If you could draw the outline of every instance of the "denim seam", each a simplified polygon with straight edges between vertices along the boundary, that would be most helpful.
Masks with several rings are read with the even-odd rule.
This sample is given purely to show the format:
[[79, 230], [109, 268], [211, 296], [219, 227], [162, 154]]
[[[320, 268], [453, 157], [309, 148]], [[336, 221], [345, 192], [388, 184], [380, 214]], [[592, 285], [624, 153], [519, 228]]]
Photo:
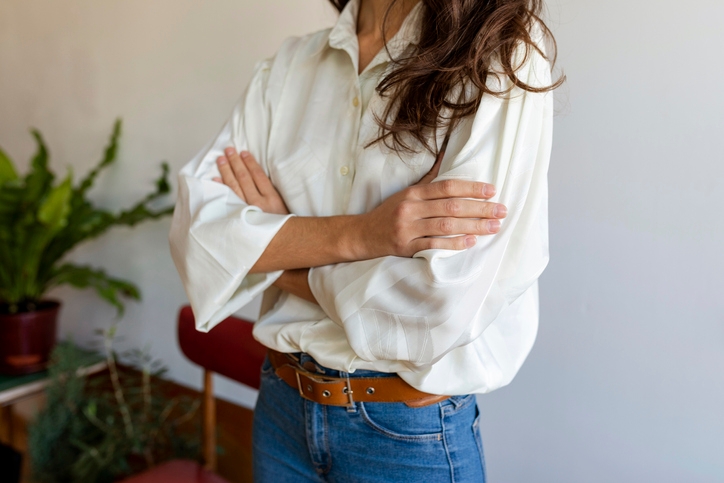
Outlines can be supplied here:
[[[379, 425], [371, 419], [366, 410], [364, 403], [360, 402], [359, 404], [362, 420], [370, 427], [377, 432], [389, 438], [401, 441], [412, 442], [429, 442], [440, 441], [443, 436], [442, 432], [436, 433], [431, 433], [416, 435], [405, 435], [393, 432]], [[385, 403], [377, 403], [381, 405]]]
[[323, 470], [323, 474], [327, 474], [331, 471], [332, 463], [332, 459], [328, 437], [329, 436], [327, 414], [327, 407], [322, 404], [323, 420], [323, 431], [324, 451], [327, 462], [326, 466]]
[[440, 417], [442, 429], [442, 439], [443, 445], [447, 459], [449, 464], [450, 470], [451, 483], [455, 483], [455, 470], [448, 444], [446, 428], [445, 424], [446, 410], [440, 402], [438, 404], [440, 411]]
[[273, 366], [269, 365], [269, 368], [266, 369], [261, 371], [261, 375], [264, 376], [269, 375], [276, 372]]
[[466, 396], [462, 403], [458, 403], [452, 400], [451, 397], [450, 405], [454, 407], [451, 413], [455, 413], [461, 410], [466, 408], [474, 401], [476, 401], [474, 394], [471, 394]]
[[305, 421], [305, 428], [307, 447], [311, 463], [313, 467], [317, 467], [316, 458], [314, 452], [314, 446], [310, 440], [310, 436], [312, 432], [310, 415], [309, 406], [310, 406], [309, 401], [304, 400], [303, 402]]
[[479, 426], [480, 422], [480, 418], [481, 414], [478, 407], [476, 408], [477, 414], [473, 423], [473, 435], [478, 451], [481, 463], [483, 469], [483, 473], [484, 481], [487, 481], [487, 469], [485, 464], [484, 453], [482, 445], [482, 439]]

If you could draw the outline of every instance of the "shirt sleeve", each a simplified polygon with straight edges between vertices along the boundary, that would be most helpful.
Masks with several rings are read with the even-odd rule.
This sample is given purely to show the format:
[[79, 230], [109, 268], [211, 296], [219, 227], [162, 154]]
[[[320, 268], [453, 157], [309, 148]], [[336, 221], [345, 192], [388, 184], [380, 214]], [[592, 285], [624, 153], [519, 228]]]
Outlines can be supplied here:
[[[537, 93], [514, 88], [509, 97], [501, 99], [486, 94], [468, 129], [470, 134], [458, 153], [435, 181], [446, 179], [462, 179], [488, 182], [496, 185], [497, 195], [493, 200], [507, 205], [508, 213], [497, 234], [478, 237], [475, 247], [458, 251], [433, 249], [419, 252], [410, 258], [388, 256], [370, 260], [311, 268], [308, 279], [311, 290], [328, 317], [343, 328], [350, 345], [358, 357], [368, 361], [384, 360], [401, 362], [412, 370], [420, 370], [436, 362], [453, 349], [474, 342], [500, 313], [533, 286], [548, 263], [547, 176], [551, 148], [553, 107], [551, 92]], [[533, 48], [518, 73], [519, 78], [532, 86], [548, 86], [551, 78], [550, 63]]]
[[249, 270], [256, 262], [278, 231], [292, 215], [265, 214], [259, 207], [246, 204], [226, 185], [211, 179], [220, 176], [215, 160], [229, 146], [252, 152], [268, 175], [267, 158], [267, 143], [271, 120], [270, 106], [265, 94], [272, 60], [268, 59], [257, 64], [250, 83], [219, 134], [198, 154], [181, 169], [178, 175], [178, 193], [168, 238], [172, 257], [178, 271], [195, 317], [197, 329], [206, 332], [250, 301], [269, 286], [281, 275], [282, 271], [249, 274]]

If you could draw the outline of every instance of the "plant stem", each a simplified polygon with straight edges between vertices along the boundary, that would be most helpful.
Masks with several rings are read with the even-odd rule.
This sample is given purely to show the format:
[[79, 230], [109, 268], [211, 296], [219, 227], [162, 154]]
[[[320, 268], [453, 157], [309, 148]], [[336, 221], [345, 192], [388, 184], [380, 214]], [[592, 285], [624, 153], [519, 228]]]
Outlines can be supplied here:
[[[143, 413], [143, 419], [144, 425], [148, 425], [150, 421], [151, 401], [151, 386], [150, 371], [148, 367], [143, 367], [142, 372], [142, 385], [144, 406]], [[152, 439], [148, 438], [145, 443], [145, 447], [143, 452], [146, 463], [149, 468], [154, 465], [154, 460], [152, 451], [153, 443]]]
[[120, 383], [119, 376], [114, 356], [112, 352], [112, 342], [115, 327], [112, 327], [106, 334], [104, 340], [104, 344], [106, 352], [106, 357], [109, 369], [111, 379], [114, 390], [114, 395], [119, 406], [119, 409], [123, 418], [126, 435], [130, 438], [132, 438], [134, 432], [130, 412], [125, 400], [124, 394]]
[[146, 423], [150, 421], [151, 399], [151, 389], [150, 372], [148, 368], [144, 367], [143, 369], [142, 376], [143, 397], [144, 403], [144, 420]]

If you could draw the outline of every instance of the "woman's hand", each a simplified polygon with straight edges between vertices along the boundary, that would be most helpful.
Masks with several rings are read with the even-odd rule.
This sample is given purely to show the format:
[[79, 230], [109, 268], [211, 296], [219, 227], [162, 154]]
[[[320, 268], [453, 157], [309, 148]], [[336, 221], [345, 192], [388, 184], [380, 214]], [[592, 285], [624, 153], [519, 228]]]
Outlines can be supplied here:
[[[243, 200], [248, 204], [257, 206], [267, 213], [288, 214], [288, 210], [282, 198], [254, 157], [246, 151], [239, 153], [232, 147], [225, 149], [225, 155], [217, 158], [217, 163], [221, 176], [213, 179], [228, 186]], [[307, 279], [309, 269], [298, 269], [296, 270], [285, 270], [279, 278], [272, 284], [283, 290], [291, 293], [311, 302], [317, 303], [309, 287]]]
[[254, 157], [247, 151], [238, 152], [231, 146], [225, 150], [225, 155], [217, 157], [217, 165], [222, 178], [214, 177], [214, 181], [221, 182], [229, 187], [246, 203], [257, 206], [267, 213], [288, 214], [289, 212], [282, 198]]
[[[296, 269], [389, 256], [411, 257], [418, 252], [429, 248], [460, 250], [474, 246], [477, 236], [490, 235], [499, 232], [500, 219], [505, 217], [507, 211], [504, 205], [485, 201], [495, 195], [495, 188], [487, 183], [457, 180], [432, 181], [437, 177], [439, 167], [437, 163], [418, 183], [391, 196], [367, 214], [318, 217], [293, 217], [284, 224], [249, 272], [256, 273]], [[246, 152], [243, 157], [230, 147], [218, 160], [221, 177], [214, 180], [228, 185], [243, 200], [269, 213], [287, 214], [288, 210], [279, 194], [254, 158]]]
[[495, 195], [495, 186], [485, 183], [450, 179], [432, 183], [437, 176], [440, 168], [439, 160], [419, 182], [389, 197], [376, 208], [363, 216], [361, 233], [365, 235], [363, 252], [377, 256], [395, 255], [409, 258], [419, 251], [427, 249], [443, 249], [460, 250], [474, 246], [477, 236], [496, 234], [500, 228], [500, 219], [506, 217], [507, 209], [503, 204], [483, 201]]

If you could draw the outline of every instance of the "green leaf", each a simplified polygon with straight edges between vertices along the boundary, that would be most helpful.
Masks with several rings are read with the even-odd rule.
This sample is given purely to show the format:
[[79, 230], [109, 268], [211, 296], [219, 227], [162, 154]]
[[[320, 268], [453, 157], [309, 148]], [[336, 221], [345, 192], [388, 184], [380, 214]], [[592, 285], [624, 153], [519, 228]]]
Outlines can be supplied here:
[[[76, 205], [71, 202], [72, 211], [68, 221], [68, 226], [60, 232], [48, 248], [44, 257], [42, 265], [53, 264], [74, 246], [82, 241], [97, 237], [112, 227], [119, 225], [132, 226], [147, 220], [162, 218], [173, 213], [174, 207], [170, 206], [156, 210], [149, 209], [147, 205], [166, 194], [170, 189], [168, 178], [169, 167], [167, 163], [162, 163], [162, 174], [156, 181], [156, 191], [149, 194], [128, 210], [123, 211], [117, 215], [101, 210], [95, 209], [85, 200], [76, 201]], [[46, 272], [41, 272], [41, 276]]]
[[32, 129], [31, 132], [36, 141], [38, 149], [32, 161], [32, 165], [33, 169], [40, 169], [42, 170], [47, 169], [48, 151], [43, 138], [40, 132], [36, 129]]
[[102, 271], [67, 264], [59, 267], [59, 263], [66, 253], [82, 242], [94, 238], [119, 225], [132, 226], [144, 221], [160, 218], [173, 213], [173, 206], [154, 206], [154, 201], [171, 191], [168, 180], [169, 166], [163, 162], [161, 175], [155, 182], [155, 189], [127, 210], [113, 212], [96, 207], [84, 196], [101, 170], [115, 161], [121, 132], [121, 120], [117, 119], [101, 162], [73, 189], [71, 174], [55, 187], [53, 182], [54, 174], [48, 169], [49, 154], [40, 132], [32, 130], [37, 146], [28, 174], [18, 179], [14, 167], [5, 154], [0, 151], [0, 179], [7, 178], [0, 186], [0, 302], [16, 304], [31, 303], [41, 297], [52, 286], [65, 283], [78, 287], [93, 287], [102, 298], [115, 306], [122, 315], [121, 295], [139, 299], [138, 289], [128, 282], [111, 278]]
[[90, 287], [95, 289], [99, 296], [117, 308], [119, 318], [124, 312], [124, 306], [119, 297], [120, 295], [140, 301], [140, 291], [133, 283], [110, 277], [101, 269], [94, 269], [88, 266], [83, 266], [67, 263], [57, 268], [52, 275], [49, 286], [54, 286], [64, 284], [68, 284], [78, 288], [85, 288]]
[[158, 195], [170, 192], [170, 185], [167, 178], [169, 171], [169, 166], [167, 162], [162, 162], [162, 174], [156, 182], [157, 191]]
[[33, 130], [32, 133], [36, 140], [37, 146], [37, 151], [31, 162], [31, 170], [25, 178], [25, 186], [24, 201], [27, 203], [37, 203], [45, 194], [50, 187], [54, 177], [53, 173], [49, 171], [47, 167], [48, 157], [48, 152], [41, 134], [37, 130]]
[[156, 191], [149, 194], [134, 206], [127, 210], [122, 211], [114, 220], [112, 224], [132, 226], [148, 219], [156, 219], [173, 213], [175, 207], [171, 206], [157, 211], [149, 210], [147, 204], [164, 195], [170, 191], [170, 185], [168, 181], [169, 166], [166, 162], [162, 162], [162, 174], [156, 181]]
[[112, 133], [108, 144], [105, 149], [103, 158], [102, 159], [97, 166], [83, 178], [74, 193], [76, 197], [82, 197], [93, 184], [94, 181], [100, 171], [114, 162], [117, 154], [118, 146], [118, 140], [121, 134], [122, 122], [120, 118], [115, 121]]
[[6, 181], [18, 179], [17, 173], [11, 160], [1, 148], [0, 150], [0, 186], [4, 184]]
[[40, 222], [46, 225], [51, 233], [55, 233], [66, 226], [69, 213], [70, 213], [70, 200], [72, 192], [71, 174], [70, 171], [65, 180], [52, 190], [38, 209], [37, 217]]

